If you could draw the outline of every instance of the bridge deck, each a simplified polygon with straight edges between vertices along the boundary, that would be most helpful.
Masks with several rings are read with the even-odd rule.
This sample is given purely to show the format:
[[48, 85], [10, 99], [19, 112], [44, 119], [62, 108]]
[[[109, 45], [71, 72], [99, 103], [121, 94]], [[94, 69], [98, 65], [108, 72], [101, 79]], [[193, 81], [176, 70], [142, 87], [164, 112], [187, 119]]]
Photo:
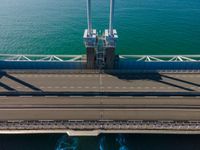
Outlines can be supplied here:
[[200, 102], [198, 97], [176, 97], [172, 98], [166, 97], [134, 97], [132, 98], [128, 97], [124, 98], [114, 97], [81, 97], [83, 98], [73, 97], [0, 97], [0, 120], [98, 120], [162, 120], [200, 120]]
[[24, 73], [12, 73], [10, 74], [5, 72], [0, 74], [1, 75], [0, 84], [0, 92], [12, 92], [16, 91], [21, 92], [36, 92], [40, 91], [45, 92], [200, 92], [200, 74], [196, 73], [184, 74], [175, 73], [171, 74], [163, 73], [152, 73], [144, 74], [140, 73], [132, 74], [99, 74], [95, 73], [91, 74], [46, 74], [42, 73], [38, 74]]
[[[200, 120], [200, 103], [199, 99], [200, 93], [200, 74], [196, 73], [145, 73], [120, 74], [92, 73], [72, 74], [60, 73], [26, 73], [12, 73], [2, 72], [0, 82], [0, 120], [139, 120]], [[140, 93], [138, 98], [136, 93]], [[83, 94], [87, 92], [87, 96]], [[117, 97], [114, 95], [118, 93]], [[107, 93], [107, 95], [102, 93]]]
[[[27, 133], [34, 130], [35, 133], [39, 131], [44, 132], [51, 132], [47, 129], [64, 131], [79, 130], [85, 131], [92, 130], [102, 130], [110, 132], [117, 130], [129, 132], [135, 130], [174, 130], [179, 131], [181, 129], [185, 131], [192, 131], [199, 132], [200, 108], [200, 73], [135, 73], [123, 74], [117, 73], [113, 74], [109, 73], [65, 73], [57, 72], [51, 73], [43, 72], [39, 73], [23, 72], [1, 72], [0, 85], [0, 133], [14, 133], [23, 131]], [[170, 121], [170, 123], [160, 123], [160, 121]], [[142, 120], [140, 122], [133, 122]]]

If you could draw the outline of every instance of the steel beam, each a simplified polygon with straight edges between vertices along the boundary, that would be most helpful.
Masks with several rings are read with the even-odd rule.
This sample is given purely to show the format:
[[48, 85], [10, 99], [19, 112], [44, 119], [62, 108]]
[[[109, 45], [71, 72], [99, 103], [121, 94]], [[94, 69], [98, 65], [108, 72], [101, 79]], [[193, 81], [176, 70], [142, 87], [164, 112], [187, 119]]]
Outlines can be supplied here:
[[109, 35], [113, 35], [113, 26], [114, 12], [114, 8], [115, 0], [110, 0], [110, 14], [109, 27]]
[[87, 0], [87, 16], [88, 30], [88, 34], [91, 35], [92, 33], [92, 27], [91, 14], [91, 0]]

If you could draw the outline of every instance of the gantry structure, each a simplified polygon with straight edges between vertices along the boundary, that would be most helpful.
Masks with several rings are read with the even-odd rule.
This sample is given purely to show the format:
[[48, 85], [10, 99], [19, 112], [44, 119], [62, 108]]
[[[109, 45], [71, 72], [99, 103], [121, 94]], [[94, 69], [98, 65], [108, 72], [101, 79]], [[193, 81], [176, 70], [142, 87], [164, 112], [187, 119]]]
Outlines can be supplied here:
[[118, 35], [116, 29], [113, 28], [114, 14], [114, 10], [115, 0], [110, 0], [110, 12], [109, 23], [109, 27], [107, 30], [106, 28], [104, 32], [102, 35], [98, 35], [96, 29], [93, 29], [92, 25], [91, 8], [91, 0], [87, 0], [87, 20], [88, 28], [85, 30], [84, 35], [84, 41], [86, 49], [87, 64], [87, 68], [90, 69], [101, 68], [112, 69], [114, 68], [115, 58], [116, 40], [118, 39]]

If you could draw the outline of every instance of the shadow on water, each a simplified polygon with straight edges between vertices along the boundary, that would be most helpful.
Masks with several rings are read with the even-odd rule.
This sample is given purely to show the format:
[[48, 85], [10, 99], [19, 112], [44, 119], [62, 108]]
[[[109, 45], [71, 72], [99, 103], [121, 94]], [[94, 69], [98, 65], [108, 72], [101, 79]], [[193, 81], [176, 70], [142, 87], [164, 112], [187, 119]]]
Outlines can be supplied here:
[[0, 137], [0, 150], [200, 150], [200, 135], [180, 135], [176, 134], [172, 135], [160, 134], [102, 134], [97, 137], [70, 137], [65, 134], [45, 134], [23, 135], [5, 135], [1, 134]]
[[105, 147], [106, 141], [106, 137], [104, 136], [100, 136], [99, 139], [99, 150], [106, 150], [106, 145]]
[[124, 134], [118, 134], [117, 138], [116, 136], [116, 141], [119, 145], [119, 150], [129, 150], [126, 144], [128, 144], [126, 142], [127, 140]]
[[126, 137], [122, 134], [106, 135], [103, 134], [99, 136], [99, 150], [128, 150], [128, 147], [126, 145]]
[[70, 137], [66, 135], [63, 135], [58, 139], [55, 150], [77, 150], [78, 148], [79, 143], [79, 139], [76, 137]]

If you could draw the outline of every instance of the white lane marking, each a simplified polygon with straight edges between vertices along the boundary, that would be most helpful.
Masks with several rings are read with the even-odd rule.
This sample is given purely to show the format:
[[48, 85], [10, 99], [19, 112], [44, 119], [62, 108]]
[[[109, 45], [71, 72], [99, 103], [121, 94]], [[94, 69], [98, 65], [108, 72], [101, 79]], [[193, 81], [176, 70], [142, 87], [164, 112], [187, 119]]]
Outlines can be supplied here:
[[44, 96], [47, 98], [57, 98], [59, 96]]
[[84, 96], [68, 96], [74, 98], [79, 98]]
[[0, 98], [6, 98], [8, 96], [0, 96]]
[[143, 96], [146, 98], [158, 98], [158, 96]]
[[29, 98], [33, 96], [20, 96], [18, 97], [25, 98]]

